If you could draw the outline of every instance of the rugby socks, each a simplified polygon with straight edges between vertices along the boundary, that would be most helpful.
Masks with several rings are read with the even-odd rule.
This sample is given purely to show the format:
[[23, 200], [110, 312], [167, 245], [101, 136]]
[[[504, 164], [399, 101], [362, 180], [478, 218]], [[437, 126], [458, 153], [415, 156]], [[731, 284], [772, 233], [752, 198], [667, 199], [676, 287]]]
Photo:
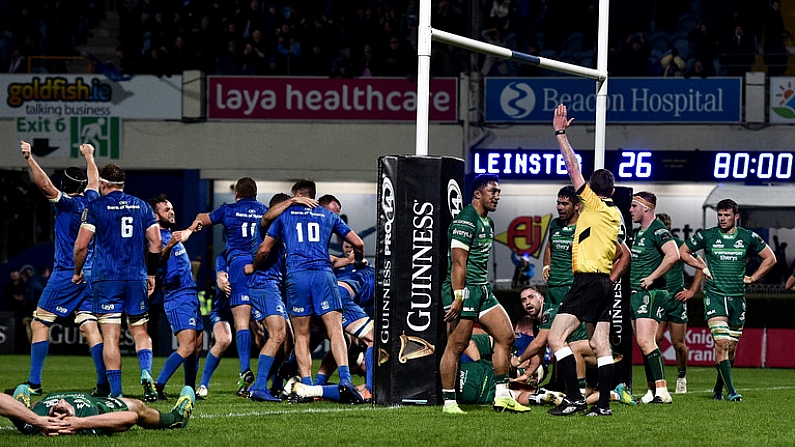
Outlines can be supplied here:
[[250, 369], [250, 359], [251, 337], [249, 330], [245, 329], [237, 331], [235, 336], [236, 346], [240, 364], [240, 372], [242, 373]]
[[[719, 363], [716, 364], [716, 369], [718, 373], [717, 376], [716, 383], [714, 387], [714, 393], [722, 393], [722, 390], [724, 385], [724, 381], [719, 368]], [[733, 361], [730, 361], [730, 366], [734, 367], [733, 366]]]
[[584, 396], [587, 391], [587, 379], [585, 378], [578, 378], [578, 386], [582, 395]]
[[453, 389], [443, 389], [442, 392], [444, 402], [444, 406], [446, 406], [451, 405], [456, 403], [456, 391]]
[[122, 370], [108, 370], [107, 372], [108, 380], [110, 384], [110, 397], [122, 397]]
[[651, 371], [651, 377], [646, 379], [650, 382], [654, 382], [658, 380], [665, 380], [665, 372], [662, 355], [661, 351], [657, 348], [648, 355], [644, 356], [644, 360], [648, 362], [650, 373]]
[[344, 366], [338, 366], [338, 372], [340, 379], [340, 383], [343, 384], [350, 384], [351, 382], [351, 374], [349, 368], [350, 367], [346, 365]]
[[495, 397], [511, 397], [510, 393], [508, 390], [509, 374], [501, 374], [499, 375], [495, 375]]
[[260, 354], [258, 357], [257, 376], [255, 384], [255, 388], [264, 390], [267, 389], [267, 382], [270, 371], [274, 363], [274, 357], [268, 355]]
[[97, 376], [97, 385], [107, 385], [108, 383], [107, 372], [105, 367], [103, 355], [104, 343], [99, 343], [90, 348], [91, 357], [94, 363]]
[[151, 349], [142, 349], [137, 352], [137, 354], [141, 371], [147, 370], [151, 375], [152, 368], [152, 363], [153, 355]]
[[205, 362], [202, 377], [200, 384], [205, 386], [205, 387], [209, 388], [209, 382], [214, 372], [218, 366], [220, 362], [220, 357], [217, 357], [212, 354], [208, 352]]
[[685, 378], [686, 376], [686, 369], [677, 369], [677, 377], [680, 378]]
[[373, 371], [373, 347], [368, 347], [365, 353], [365, 359], [366, 373], [365, 377], [366, 383], [366, 389], [372, 393]]
[[719, 377], [725, 385], [727, 390], [729, 394], [733, 394], [737, 392], [733, 385], [732, 368], [731, 362], [729, 360], [725, 360], [720, 362], [715, 366], [718, 371]]
[[600, 394], [597, 407], [603, 409], [608, 409], [609, 407], [611, 386], [613, 382], [613, 378], [615, 367], [613, 359], [611, 356], [606, 356], [597, 358], [598, 374], [599, 381], [598, 388]]
[[198, 368], [197, 356], [195, 354], [191, 354], [191, 355], [184, 359], [183, 365], [184, 377], [184, 384], [191, 387], [195, 392], [196, 386], [196, 380]]
[[339, 391], [339, 387], [336, 385], [327, 385], [321, 387], [322, 391], [322, 397], [336, 402], [340, 401], [341, 399]]
[[313, 385], [326, 385], [328, 381], [328, 377], [325, 374], [317, 373], [315, 377]]
[[183, 363], [186, 360], [175, 351], [167, 358], [164, 364], [163, 368], [156, 381], [156, 385], [161, 388], [165, 386], [165, 385], [174, 373]]
[[580, 394], [576, 373], [576, 362], [572, 350], [567, 346], [555, 352], [555, 356], [560, 374], [565, 384], [567, 398], [572, 401], [576, 401], [584, 399], [581, 393]]
[[307, 376], [301, 378], [301, 383], [305, 385], [312, 386], [312, 381], [311, 377]]
[[48, 351], [48, 340], [41, 341], [31, 344], [31, 364], [28, 382], [35, 385], [40, 385], [43, 367]]
[[159, 429], [170, 428], [177, 426], [182, 422], [179, 416], [173, 412], [163, 412], [158, 410], [159, 414], [159, 420], [155, 428]]

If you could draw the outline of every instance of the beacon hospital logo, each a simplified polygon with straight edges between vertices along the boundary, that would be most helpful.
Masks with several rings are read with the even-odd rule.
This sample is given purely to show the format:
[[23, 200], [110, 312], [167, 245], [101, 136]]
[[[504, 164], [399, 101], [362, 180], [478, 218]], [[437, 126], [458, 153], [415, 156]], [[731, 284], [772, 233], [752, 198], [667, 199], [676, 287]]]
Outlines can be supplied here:
[[530, 85], [524, 82], [513, 81], [506, 85], [502, 90], [500, 97], [500, 104], [501, 110], [504, 114], [513, 119], [522, 119], [528, 116], [534, 110], [536, 103], [536, 97], [534, 92]]

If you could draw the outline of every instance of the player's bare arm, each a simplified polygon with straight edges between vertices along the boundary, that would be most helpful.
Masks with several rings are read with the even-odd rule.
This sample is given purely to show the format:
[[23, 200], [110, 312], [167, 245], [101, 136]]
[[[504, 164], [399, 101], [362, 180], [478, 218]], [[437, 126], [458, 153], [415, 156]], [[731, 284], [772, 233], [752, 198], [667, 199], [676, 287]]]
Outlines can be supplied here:
[[452, 264], [451, 273], [451, 283], [454, 294], [454, 298], [450, 310], [445, 314], [444, 321], [449, 322], [456, 320], [460, 317], [463, 306], [464, 295], [461, 291], [466, 290], [465, 282], [466, 274], [466, 265], [468, 257], [468, 251], [461, 248], [451, 248], [451, 255]]
[[54, 185], [49, 177], [39, 165], [31, 154], [31, 147], [29, 143], [21, 139], [20, 144], [21, 152], [28, 164], [31, 177], [34, 183], [40, 189], [47, 199], [51, 200], [56, 198], [61, 193]]
[[89, 189], [97, 191], [99, 190], [99, 171], [93, 155], [96, 149], [90, 144], [81, 144], [80, 151], [86, 160], [87, 170], [87, 180], [86, 189]]
[[614, 259], [612, 271], [610, 275], [610, 280], [614, 283], [618, 281], [630, 265], [631, 258], [630, 251], [626, 243], [616, 241], [616, 253]]
[[680, 258], [679, 255], [679, 251], [676, 243], [674, 240], [670, 240], [661, 246], [664, 256], [659, 266], [647, 277], [640, 280], [640, 286], [644, 289], [648, 289], [656, 279], [660, 278], [668, 272]]
[[744, 276], [743, 281], [747, 284], [757, 281], [771, 270], [776, 265], [776, 258], [774, 253], [770, 246], [766, 246], [758, 255], [761, 257], [762, 261], [757, 270], [749, 276]]
[[553, 118], [553, 125], [560, 150], [564, 158], [565, 163], [574, 187], [578, 191], [585, 183], [585, 179], [580, 171], [577, 159], [564, 131], [571, 125], [575, 118], [568, 118], [567, 113], [567, 109], [565, 105], [559, 104], [555, 110]]

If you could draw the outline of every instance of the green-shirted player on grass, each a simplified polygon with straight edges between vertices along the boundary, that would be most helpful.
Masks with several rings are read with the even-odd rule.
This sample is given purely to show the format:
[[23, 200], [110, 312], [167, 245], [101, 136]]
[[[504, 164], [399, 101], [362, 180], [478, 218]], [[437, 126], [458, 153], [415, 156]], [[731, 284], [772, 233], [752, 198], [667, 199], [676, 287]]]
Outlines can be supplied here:
[[495, 380], [495, 395], [492, 407], [497, 411], [522, 412], [531, 410], [516, 402], [508, 388], [509, 378], [510, 353], [514, 340], [514, 335], [508, 314], [493, 294], [488, 278], [488, 261], [493, 242], [494, 224], [487, 214], [496, 210], [500, 195], [499, 179], [496, 175], [485, 174], [474, 177], [471, 185], [472, 201], [454, 219], [448, 230], [448, 274], [442, 288], [442, 296], [446, 311], [445, 320], [448, 324], [448, 340], [440, 364], [440, 371], [445, 413], [463, 414], [456, 400], [455, 385], [460, 356], [469, 344], [475, 321], [496, 341], [492, 358]]
[[[730, 199], [725, 199], [718, 202], [716, 209], [718, 225], [698, 232], [684, 243], [680, 250], [682, 260], [689, 265], [702, 271], [707, 278], [704, 289], [705, 316], [714, 342], [716, 367], [718, 375], [713, 394], [714, 400], [723, 400], [723, 390], [724, 384], [728, 392], [726, 398], [731, 401], [741, 401], [742, 397], [735, 389], [732, 376], [732, 365], [745, 321], [745, 286], [762, 278], [775, 264], [776, 260], [773, 250], [754, 232], [738, 226], [739, 208], [736, 202]], [[745, 275], [747, 258], [754, 252], [763, 260], [756, 271], [749, 276]], [[699, 250], [704, 250], [704, 257], [696, 258], [691, 254]]]
[[630, 302], [632, 323], [637, 343], [643, 355], [648, 391], [641, 399], [641, 403], [673, 403], [667, 387], [664, 362], [662, 354], [656, 342], [658, 324], [670, 299], [665, 280], [665, 275], [679, 259], [678, 248], [670, 232], [654, 213], [657, 203], [656, 195], [645, 190], [633, 195], [630, 210], [633, 223], [639, 223], [640, 227], [631, 247], [632, 256], [630, 286], [632, 292]]
[[[687, 306], [687, 301], [692, 298], [699, 289], [704, 273], [700, 270], [695, 270], [690, 287], [685, 286], [684, 265], [680, 258], [665, 275], [667, 289], [671, 298], [664, 310], [657, 331], [656, 340], [658, 347], [663, 340], [665, 329], [668, 328], [672, 346], [675, 352], [677, 368], [676, 394], [687, 394], [687, 382], [686, 375], [688, 355], [688, 348], [686, 342], [687, 325], [688, 321]], [[671, 232], [672, 226], [671, 217], [665, 213], [658, 213], [657, 217]], [[672, 233], [673, 239], [677, 244], [677, 251], [684, 244], [683, 240], [677, 237]]]
[[193, 410], [195, 396], [191, 387], [185, 385], [171, 412], [164, 413], [148, 406], [140, 400], [121, 397], [92, 397], [89, 393], [77, 392], [68, 392], [52, 393], [32, 404], [29, 389], [26, 385], [21, 385], [16, 388], [13, 397], [4, 394], [0, 395], [0, 415], [8, 417], [23, 434], [41, 433], [48, 436], [71, 435], [75, 434], [88, 435], [107, 435], [128, 430], [134, 425], [149, 429], [185, 428]]

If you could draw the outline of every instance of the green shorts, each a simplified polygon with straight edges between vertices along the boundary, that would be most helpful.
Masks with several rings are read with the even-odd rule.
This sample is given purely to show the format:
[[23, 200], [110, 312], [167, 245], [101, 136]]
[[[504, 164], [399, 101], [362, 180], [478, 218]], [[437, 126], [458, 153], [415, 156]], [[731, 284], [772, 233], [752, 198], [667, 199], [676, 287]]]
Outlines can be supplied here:
[[709, 294], [705, 294], [704, 302], [705, 310], [705, 318], [708, 322], [711, 318], [720, 317], [727, 317], [730, 329], [739, 329], [743, 328], [745, 321], [746, 306], [745, 297], [727, 297]]
[[460, 404], [489, 404], [493, 403], [495, 394], [495, 380], [492, 363], [487, 360], [479, 360], [474, 362], [464, 362], [460, 364], [460, 371], [458, 377], [457, 389], [458, 393], [457, 399]]
[[667, 290], [657, 289], [646, 291], [647, 290], [632, 291], [630, 302], [632, 312], [631, 316], [633, 320], [641, 318], [648, 318], [656, 320], [657, 322], [661, 321], [664, 311], [670, 298]]
[[471, 340], [474, 342], [477, 349], [482, 359], [490, 359], [494, 351], [494, 342], [492, 338], [487, 334], [475, 334], [471, 336]]
[[558, 311], [559, 306], [570, 287], [568, 286], [548, 286], [544, 302], [544, 312], [541, 323], [540, 329], [550, 329], [553, 321]]
[[[490, 285], [465, 286], [469, 291], [469, 297], [464, 300], [461, 318], [472, 318], [477, 319], [487, 311], [495, 307], [501, 305], [494, 295]], [[442, 295], [445, 312], [449, 311], [453, 301], [453, 291], [451, 286], [448, 282], [444, 282], [442, 289]]]
[[678, 301], [674, 298], [676, 294], [669, 291], [669, 300], [663, 311], [661, 321], [665, 321], [677, 324], [688, 324], [687, 303], [682, 301]]

